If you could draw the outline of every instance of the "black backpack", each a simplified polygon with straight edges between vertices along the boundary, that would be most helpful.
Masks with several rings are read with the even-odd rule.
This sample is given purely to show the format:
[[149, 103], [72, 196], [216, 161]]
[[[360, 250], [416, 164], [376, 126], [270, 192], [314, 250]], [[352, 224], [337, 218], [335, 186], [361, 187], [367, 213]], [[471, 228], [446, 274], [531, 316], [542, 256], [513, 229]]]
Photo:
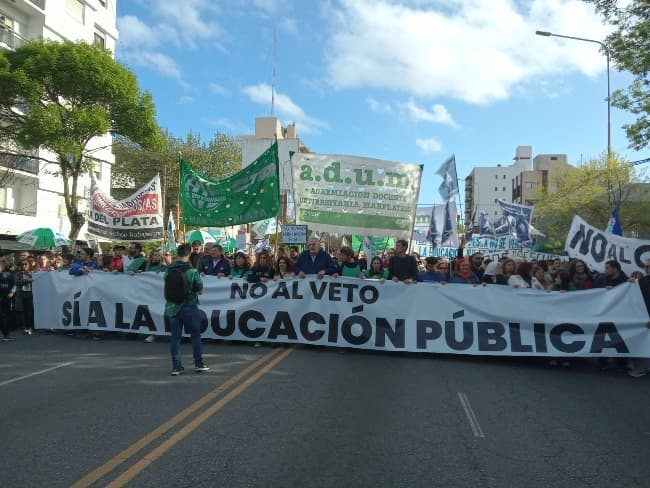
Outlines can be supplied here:
[[190, 295], [192, 284], [191, 280], [187, 272], [191, 270], [170, 269], [165, 276], [164, 291], [164, 296], [166, 301], [176, 303], [184, 303]]

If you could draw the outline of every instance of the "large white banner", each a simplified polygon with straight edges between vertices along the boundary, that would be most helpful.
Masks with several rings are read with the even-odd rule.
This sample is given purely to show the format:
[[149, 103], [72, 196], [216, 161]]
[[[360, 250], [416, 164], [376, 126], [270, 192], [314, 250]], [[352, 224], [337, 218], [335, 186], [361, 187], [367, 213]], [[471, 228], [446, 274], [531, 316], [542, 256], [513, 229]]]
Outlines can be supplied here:
[[[609, 290], [600, 289], [566, 293], [519, 289], [496, 285], [486, 286], [393, 283], [348, 278], [300, 279], [262, 283], [208, 276], [204, 278], [204, 294], [200, 297], [203, 337], [232, 340], [298, 343], [381, 350], [486, 355], [615, 357], [619, 356], [650, 357], [650, 335], [645, 324], [650, 319], [638, 283], [627, 283]], [[168, 329], [163, 316], [163, 274], [143, 273], [132, 276], [93, 271], [87, 276], [76, 277], [57, 272], [41, 272], [34, 274], [36, 328], [111, 330], [164, 335]]]
[[650, 241], [623, 237], [602, 231], [590, 225], [576, 214], [573, 219], [570, 230], [565, 242], [565, 250], [570, 257], [584, 260], [593, 271], [604, 272], [605, 262], [609, 260], [615, 260], [619, 262], [624, 272], [629, 275], [635, 271], [644, 271], [644, 262], [650, 258]]
[[150, 241], [163, 239], [163, 220], [160, 190], [160, 179], [157, 174], [151, 181], [124, 200], [118, 201], [106, 194], [96, 185], [92, 186], [88, 214], [88, 233], [100, 237], [116, 241]]
[[375, 159], [350, 156], [309, 154], [294, 154], [292, 161], [294, 196], [297, 209], [296, 224], [308, 224], [310, 229], [334, 233], [369, 235], [376, 237], [391, 237], [409, 239], [418, 199], [421, 176], [421, 166], [414, 164], [397, 163]]

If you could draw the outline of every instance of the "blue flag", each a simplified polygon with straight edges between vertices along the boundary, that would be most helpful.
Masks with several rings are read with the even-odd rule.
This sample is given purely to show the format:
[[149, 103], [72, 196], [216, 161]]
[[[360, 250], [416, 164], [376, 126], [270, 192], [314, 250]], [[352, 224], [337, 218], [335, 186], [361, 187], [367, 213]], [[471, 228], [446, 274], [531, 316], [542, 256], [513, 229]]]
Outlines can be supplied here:
[[476, 206], [471, 216], [471, 218], [470, 222], [466, 224], [466, 228], [465, 237], [466, 242], [469, 242], [472, 238], [473, 233], [474, 229], [474, 221], [476, 217], [477, 210], [477, 206]]
[[176, 250], [177, 245], [176, 240], [176, 232], [175, 225], [173, 217], [171, 210], [170, 211], [167, 226], [167, 247], [170, 251], [172, 250]]
[[622, 231], [618, 211], [616, 208], [612, 213], [606, 230], [607, 233], [622, 236]]
[[444, 201], [447, 201], [459, 192], [455, 159], [455, 155], [452, 154], [440, 167], [436, 172], [439, 175], [443, 178], [443, 181], [439, 187], [438, 191]]
[[455, 202], [449, 201], [443, 205], [433, 205], [431, 220], [428, 232], [426, 238], [434, 247], [440, 246], [447, 247], [458, 247], [458, 234], [456, 224], [456, 219], [457, 211]]

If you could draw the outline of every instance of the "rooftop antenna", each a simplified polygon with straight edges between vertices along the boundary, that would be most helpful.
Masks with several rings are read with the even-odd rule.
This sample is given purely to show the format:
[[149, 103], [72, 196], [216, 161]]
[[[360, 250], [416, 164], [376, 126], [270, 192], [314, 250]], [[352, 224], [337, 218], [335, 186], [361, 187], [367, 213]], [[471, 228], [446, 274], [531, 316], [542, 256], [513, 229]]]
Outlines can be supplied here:
[[275, 115], [274, 114], [274, 107], [275, 91], [276, 69], [276, 60], [277, 38], [277, 24], [274, 28], [273, 43], [272, 68], [272, 80], [271, 103], [271, 116]]

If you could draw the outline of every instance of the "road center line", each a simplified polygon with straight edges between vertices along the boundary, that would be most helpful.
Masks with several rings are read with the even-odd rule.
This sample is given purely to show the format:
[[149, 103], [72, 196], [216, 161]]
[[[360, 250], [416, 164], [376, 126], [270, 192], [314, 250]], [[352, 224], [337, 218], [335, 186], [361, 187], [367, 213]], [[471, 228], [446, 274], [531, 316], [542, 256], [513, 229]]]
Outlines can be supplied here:
[[275, 358], [265, 366], [235, 388], [214, 404], [208, 408], [164, 442], [147, 454], [130, 468], [106, 486], [108, 488], [118, 488], [124, 486], [166, 452], [186, 437], [213, 415], [220, 410], [252, 385], [291, 353], [295, 349], [291, 347]]
[[88, 487], [92, 485], [111, 471], [128, 460], [140, 450], [156, 440], [184, 420], [190, 415], [202, 407], [207, 403], [241, 380], [244, 377], [272, 358], [280, 353], [281, 349], [274, 349], [238, 373], [227, 380], [218, 387], [207, 394], [146, 435], [102, 465], [97, 468], [71, 486], [71, 488], [79, 488]]
[[477, 418], [465, 393], [461, 392], [458, 392], [458, 396], [461, 404], [467, 417], [475, 437], [479, 437], [483, 438], [484, 434], [481, 428]]
[[43, 370], [38, 371], [25, 375], [8, 380], [0, 382], [0, 386], [3, 386], [35, 376], [49, 372], [60, 368], [74, 364], [74, 362], [63, 363]]

